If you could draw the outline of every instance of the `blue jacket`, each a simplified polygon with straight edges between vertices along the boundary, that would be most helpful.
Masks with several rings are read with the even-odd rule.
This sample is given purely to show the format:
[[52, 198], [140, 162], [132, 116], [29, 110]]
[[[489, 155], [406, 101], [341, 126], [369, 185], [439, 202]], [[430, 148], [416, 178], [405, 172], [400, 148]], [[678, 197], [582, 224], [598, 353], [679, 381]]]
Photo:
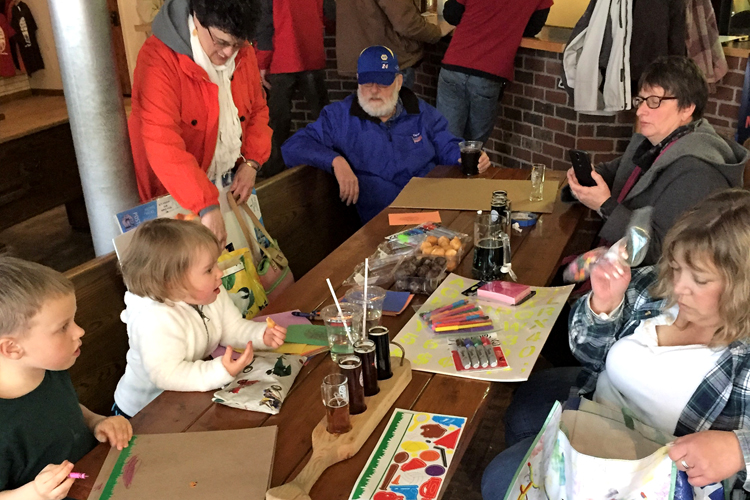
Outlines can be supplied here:
[[423, 177], [437, 165], [456, 165], [460, 157], [459, 139], [449, 132], [447, 120], [434, 108], [420, 99], [409, 89], [402, 87], [400, 94], [403, 110], [399, 115], [385, 123], [366, 114], [359, 104], [355, 94], [325, 107], [317, 121], [300, 130], [283, 144], [282, 153], [285, 163], [292, 166], [307, 164], [332, 173], [332, 161], [338, 156], [343, 156], [349, 163], [359, 182], [359, 198], [356, 207], [362, 221], [367, 222], [392, 202], [412, 177]]

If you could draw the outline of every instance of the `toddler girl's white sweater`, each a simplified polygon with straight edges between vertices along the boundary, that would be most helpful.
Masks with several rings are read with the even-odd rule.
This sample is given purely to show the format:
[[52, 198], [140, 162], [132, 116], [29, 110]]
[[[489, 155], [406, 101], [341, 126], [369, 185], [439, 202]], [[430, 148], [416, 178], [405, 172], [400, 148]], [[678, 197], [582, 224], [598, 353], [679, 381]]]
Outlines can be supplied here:
[[223, 366], [221, 358], [204, 361], [220, 344], [244, 348], [248, 341], [252, 341], [254, 349], [266, 348], [262, 338], [267, 324], [245, 320], [222, 287], [215, 303], [201, 307], [202, 316], [191, 304], [180, 302], [169, 305], [126, 292], [125, 297], [126, 308], [121, 315], [121, 319], [127, 326], [129, 341], [126, 370], [115, 391], [115, 402], [122, 411], [131, 416], [136, 414], [164, 390], [181, 391], [207, 391], [216, 389], [232, 381], [232, 377]]

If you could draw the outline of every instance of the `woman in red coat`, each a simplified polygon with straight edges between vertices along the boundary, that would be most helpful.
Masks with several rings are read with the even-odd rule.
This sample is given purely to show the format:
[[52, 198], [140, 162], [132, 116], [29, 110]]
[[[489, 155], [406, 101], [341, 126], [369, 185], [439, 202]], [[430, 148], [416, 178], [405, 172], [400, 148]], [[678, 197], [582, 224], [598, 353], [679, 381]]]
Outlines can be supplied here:
[[199, 215], [203, 224], [210, 228], [222, 242], [226, 242], [227, 232], [219, 205], [219, 198], [230, 190], [239, 203], [246, 201], [252, 192], [257, 172], [270, 155], [272, 132], [268, 125], [268, 110], [261, 86], [257, 61], [253, 49], [247, 41], [252, 39], [260, 12], [256, 0], [167, 0], [152, 24], [153, 34], [141, 48], [135, 69], [129, 130], [140, 197], [144, 201], [169, 193], [184, 207]]

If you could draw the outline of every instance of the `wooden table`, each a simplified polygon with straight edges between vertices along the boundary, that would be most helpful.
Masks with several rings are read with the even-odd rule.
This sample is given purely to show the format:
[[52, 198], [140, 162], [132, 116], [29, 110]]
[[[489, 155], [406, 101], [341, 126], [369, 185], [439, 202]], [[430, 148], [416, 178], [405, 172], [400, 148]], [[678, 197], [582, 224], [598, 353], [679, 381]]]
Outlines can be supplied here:
[[[294, 478], [308, 460], [311, 452], [311, 431], [324, 416], [324, 408], [320, 401], [319, 388], [322, 377], [336, 369], [328, 355], [319, 355], [312, 358], [300, 373], [279, 414], [274, 416], [229, 408], [211, 402], [212, 393], [189, 393], [165, 392], [131, 420], [137, 434], [207, 431], [275, 425], [279, 427], [271, 485], [280, 485]], [[389, 226], [387, 214], [396, 209], [387, 209], [372, 220], [291, 287], [263, 312], [274, 313], [296, 309], [310, 311], [332, 302], [325, 278], [330, 278], [339, 295], [343, 294], [342, 284], [357, 264], [373, 253], [384, 237], [403, 228]], [[586, 210], [581, 206], [561, 203], [558, 198], [553, 213], [542, 215], [540, 224], [512, 235], [513, 267], [521, 283], [542, 286], [549, 284], [564, 250]], [[485, 398], [490, 387], [488, 382], [414, 371], [412, 380], [394, 406], [413, 410], [463, 416], [469, 418], [454, 464], [459, 463], [483, 415]], [[311, 498], [318, 500], [347, 499], [357, 478], [379, 438], [390, 416], [390, 411], [357, 455], [328, 469], [312, 489]], [[87, 498], [109, 448], [102, 444], [77, 463], [76, 470], [88, 473], [90, 479], [77, 481], [70, 493], [71, 498], [83, 500]], [[473, 233], [474, 212], [469, 211], [440, 211], [444, 226], [469, 234]], [[505, 179], [528, 179], [529, 170], [490, 168], [482, 177]], [[414, 313], [411, 307], [397, 317], [383, 317], [383, 324], [394, 337]], [[430, 176], [439, 177], [460, 177], [459, 169], [452, 167], [437, 167]], [[455, 272], [468, 277], [471, 273], [471, 257], [464, 259]], [[563, 181], [565, 172], [549, 171], [548, 179]], [[455, 464], [446, 478], [447, 484], [456, 468]], [[415, 303], [423, 302], [427, 297], [417, 296]]]

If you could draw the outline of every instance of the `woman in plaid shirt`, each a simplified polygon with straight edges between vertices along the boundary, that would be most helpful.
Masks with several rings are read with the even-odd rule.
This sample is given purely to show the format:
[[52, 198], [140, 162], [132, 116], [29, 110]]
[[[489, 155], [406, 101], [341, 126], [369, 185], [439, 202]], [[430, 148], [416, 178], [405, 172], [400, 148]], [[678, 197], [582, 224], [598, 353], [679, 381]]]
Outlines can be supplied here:
[[569, 341], [571, 350], [582, 365], [581, 369], [551, 369], [520, 387], [506, 417], [506, 441], [510, 447], [489, 465], [482, 480], [484, 500], [502, 498], [516, 468], [544, 421], [555, 400], [565, 400], [574, 380], [577, 393], [604, 405], [631, 410], [641, 421], [678, 437], [668, 453], [679, 469], [686, 471], [691, 485], [701, 486], [730, 478], [737, 472], [745, 490], [750, 491], [746, 472], [750, 459], [750, 192], [738, 188], [715, 193], [683, 215], [667, 234], [660, 264], [631, 271], [628, 267], [608, 261], [600, 261], [591, 272], [592, 291], [578, 301], [571, 311]]

